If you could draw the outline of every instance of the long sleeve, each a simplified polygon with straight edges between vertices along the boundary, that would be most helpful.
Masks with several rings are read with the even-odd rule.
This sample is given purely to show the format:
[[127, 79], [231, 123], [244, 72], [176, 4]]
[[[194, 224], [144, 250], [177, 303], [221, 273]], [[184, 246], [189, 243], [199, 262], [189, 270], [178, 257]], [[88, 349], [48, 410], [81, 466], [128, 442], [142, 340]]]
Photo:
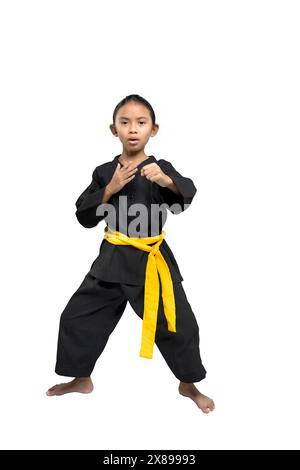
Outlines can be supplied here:
[[158, 160], [158, 164], [164, 173], [170, 177], [180, 192], [178, 195], [168, 188], [159, 186], [159, 191], [162, 197], [164, 202], [171, 206], [174, 204], [179, 204], [181, 210], [170, 211], [174, 214], [180, 213], [188, 208], [192, 201], [197, 191], [197, 190], [193, 182], [190, 178], [182, 176], [173, 166], [171, 163], [163, 159]]
[[92, 177], [92, 181], [88, 187], [82, 193], [77, 200], [75, 204], [77, 209], [75, 214], [80, 224], [87, 228], [91, 228], [96, 226], [100, 221], [104, 219], [105, 215], [96, 215], [97, 208], [101, 203], [105, 190], [106, 184], [103, 178], [99, 174], [98, 166], [93, 172]]

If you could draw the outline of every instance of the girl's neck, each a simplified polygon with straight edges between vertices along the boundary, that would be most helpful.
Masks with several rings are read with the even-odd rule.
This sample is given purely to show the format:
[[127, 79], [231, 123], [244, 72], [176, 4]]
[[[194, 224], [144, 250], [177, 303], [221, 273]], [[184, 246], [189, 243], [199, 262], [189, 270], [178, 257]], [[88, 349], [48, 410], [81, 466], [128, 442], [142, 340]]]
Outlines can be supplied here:
[[139, 163], [149, 158], [144, 152], [145, 151], [141, 151], [134, 154], [127, 153], [126, 151], [123, 151], [121, 155], [120, 154], [119, 159], [122, 163], [126, 163], [130, 161], [131, 161], [134, 163]]

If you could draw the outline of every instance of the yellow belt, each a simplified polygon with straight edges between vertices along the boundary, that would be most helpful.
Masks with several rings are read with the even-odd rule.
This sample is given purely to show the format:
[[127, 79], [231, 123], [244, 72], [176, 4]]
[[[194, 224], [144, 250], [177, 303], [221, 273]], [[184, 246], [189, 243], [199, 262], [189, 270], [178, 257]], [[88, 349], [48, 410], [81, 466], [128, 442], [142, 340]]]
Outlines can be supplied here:
[[[153, 351], [155, 338], [159, 300], [159, 283], [158, 272], [160, 277], [162, 289], [162, 298], [169, 331], [176, 332], [176, 326], [175, 303], [172, 279], [168, 266], [162, 254], [158, 248], [162, 242], [166, 232], [162, 231], [160, 235], [149, 237], [130, 237], [120, 232], [112, 230], [110, 227], [106, 226], [104, 230], [105, 231], [104, 238], [109, 242], [116, 245], [131, 245], [141, 250], [149, 252], [146, 270], [144, 296], [144, 306], [140, 355], [142, 357], [151, 359], [153, 355]], [[152, 243], [156, 244], [152, 246], [147, 245]]]

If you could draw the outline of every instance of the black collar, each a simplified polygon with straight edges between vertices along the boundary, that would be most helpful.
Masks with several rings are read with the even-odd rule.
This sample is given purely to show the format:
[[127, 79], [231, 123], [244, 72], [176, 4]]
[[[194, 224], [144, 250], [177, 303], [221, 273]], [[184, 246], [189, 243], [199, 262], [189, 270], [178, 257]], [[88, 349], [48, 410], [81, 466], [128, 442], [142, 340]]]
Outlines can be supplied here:
[[[145, 163], [145, 165], [156, 161], [156, 159], [153, 155], [149, 155], [147, 159], [144, 160], [137, 165], [137, 168], [142, 167]], [[113, 162], [115, 162], [117, 166], [117, 162], [118, 164], [119, 162], [122, 167], [123, 165], [119, 160], [119, 156], [120, 158], [121, 154], [115, 156]]]

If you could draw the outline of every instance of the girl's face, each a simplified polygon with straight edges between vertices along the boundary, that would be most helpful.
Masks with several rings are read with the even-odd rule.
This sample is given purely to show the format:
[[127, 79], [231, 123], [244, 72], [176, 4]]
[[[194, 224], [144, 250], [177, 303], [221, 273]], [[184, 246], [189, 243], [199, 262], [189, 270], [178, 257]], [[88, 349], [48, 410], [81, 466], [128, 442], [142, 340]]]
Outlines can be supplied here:
[[115, 125], [111, 123], [110, 128], [113, 134], [119, 137], [123, 145], [123, 148], [131, 152], [139, 151], [143, 149], [147, 143], [150, 137], [155, 135], [158, 131], [158, 125], [153, 125], [149, 109], [141, 103], [131, 101], [122, 106], [118, 111], [115, 120]]

